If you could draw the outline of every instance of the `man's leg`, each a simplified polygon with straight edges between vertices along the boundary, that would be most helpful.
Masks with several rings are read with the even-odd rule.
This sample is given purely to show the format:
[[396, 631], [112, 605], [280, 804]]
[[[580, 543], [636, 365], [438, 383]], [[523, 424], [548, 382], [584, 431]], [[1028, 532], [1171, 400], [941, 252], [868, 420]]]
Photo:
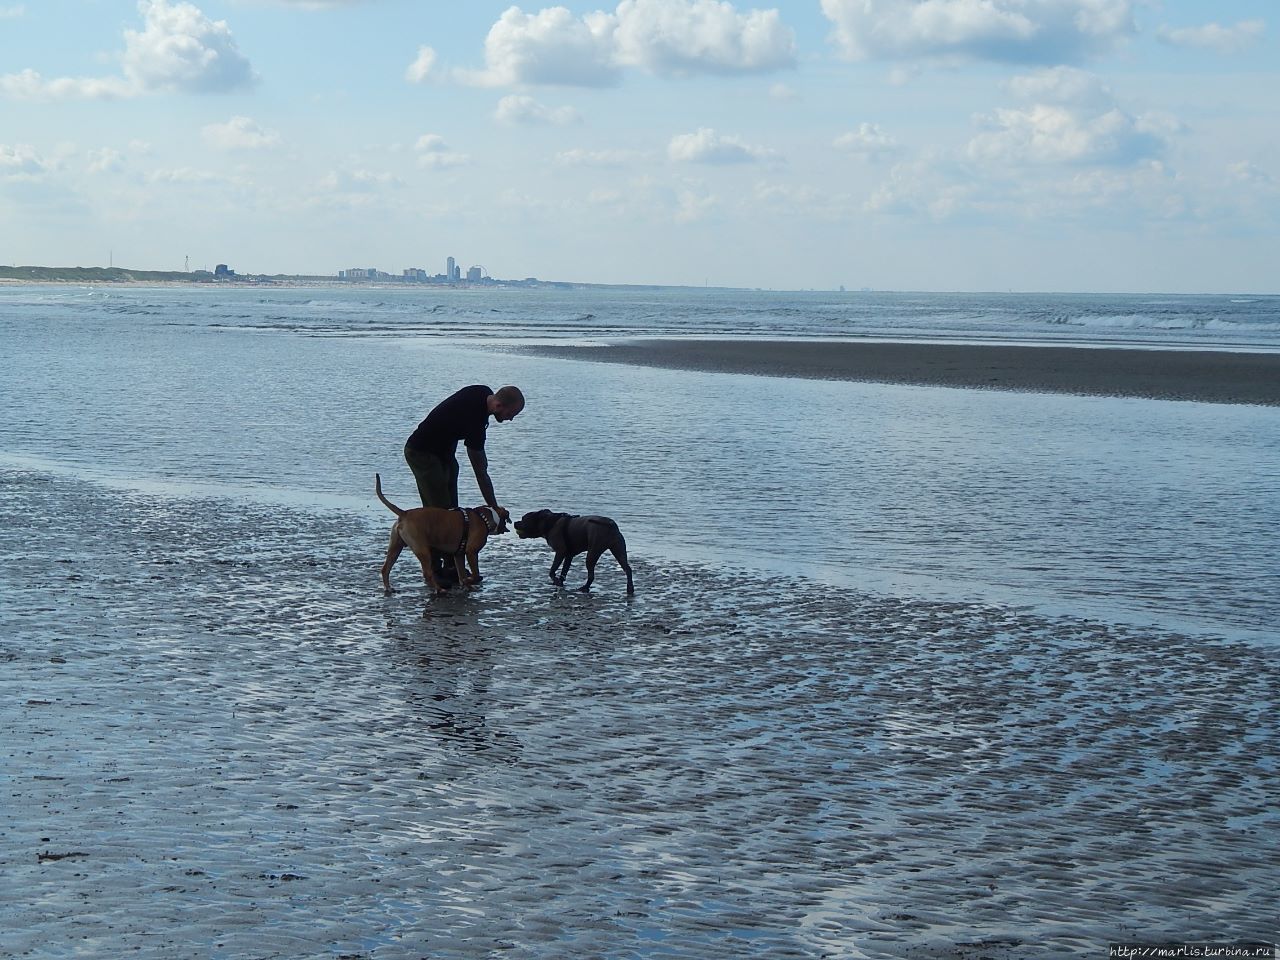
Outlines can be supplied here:
[[[423, 505], [427, 507], [452, 508], [457, 506], [457, 495], [456, 490], [458, 467], [456, 459], [452, 458], [448, 461], [429, 453], [405, 446], [404, 456], [414, 476]], [[446, 585], [456, 582], [456, 570], [449, 556], [432, 550], [433, 572], [438, 582]]]
[[[432, 507], [452, 507], [456, 498], [456, 492], [451, 493], [448, 465], [441, 458], [429, 453], [413, 449], [407, 446], [404, 450], [404, 457], [414, 476], [423, 506]], [[456, 478], [452, 485], [456, 489]], [[456, 461], [454, 475], [456, 477]]]

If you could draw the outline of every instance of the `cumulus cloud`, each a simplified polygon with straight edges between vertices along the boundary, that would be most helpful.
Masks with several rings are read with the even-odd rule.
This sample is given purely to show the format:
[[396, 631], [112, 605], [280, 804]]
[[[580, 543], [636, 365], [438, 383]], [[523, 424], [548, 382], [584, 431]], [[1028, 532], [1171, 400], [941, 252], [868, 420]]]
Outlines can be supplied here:
[[597, 11], [577, 17], [564, 7], [550, 7], [531, 15], [514, 6], [508, 9], [491, 28], [485, 42], [485, 70], [457, 72], [456, 76], [464, 82], [496, 86], [551, 84], [600, 87], [616, 84], [625, 68], [638, 68], [658, 75], [729, 74], [765, 72], [794, 66], [796, 57], [795, 33], [783, 24], [777, 10], [738, 12], [732, 3], [715, 0], [622, 0], [613, 12]]
[[248, 60], [240, 54], [226, 21], [211, 21], [192, 3], [169, 4], [168, 0], [140, 0], [138, 7], [144, 18], [142, 31], [125, 30], [124, 74], [142, 91], [211, 93], [229, 91], [251, 86], [256, 78]]
[[1224, 26], [1215, 22], [1196, 27], [1182, 28], [1160, 27], [1157, 32], [1158, 39], [1173, 46], [1199, 48], [1225, 54], [1238, 53], [1261, 39], [1266, 30], [1263, 20], [1255, 19]]
[[24, 100], [55, 100], [76, 99], [105, 100], [125, 98], [136, 95], [135, 87], [123, 78], [72, 78], [68, 77], [47, 79], [34, 70], [24, 69], [18, 73], [0, 76], [0, 94], [9, 99]]
[[835, 27], [834, 38], [844, 54], [851, 59], [961, 59], [1033, 64], [1073, 62], [1106, 51], [1135, 31], [1132, 0], [821, 0], [822, 11]]
[[459, 79], [483, 85], [550, 84], [585, 86], [606, 86], [617, 82], [618, 71], [612, 60], [612, 22], [608, 15], [597, 12], [577, 19], [564, 7], [547, 8], [532, 16], [513, 6], [504, 12], [488, 33], [485, 43], [486, 70], [479, 72], [459, 72]]
[[253, 150], [272, 149], [281, 145], [281, 138], [276, 132], [264, 129], [251, 119], [243, 116], [235, 116], [225, 123], [205, 125], [201, 130], [202, 136], [207, 143], [219, 149], [230, 151], [235, 150]]
[[864, 122], [860, 124], [857, 130], [845, 133], [835, 139], [832, 145], [838, 149], [870, 161], [897, 154], [902, 150], [896, 140], [881, 129], [878, 125]]
[[452, 150], [442, 136], [435, 134], [424, 134], [416, 140], [415, 149], [419, 165], [426, 168], [444, 168], [460, 166], [469, 162], [469, 156]]
[[143, 18], [142, 30], [124, 30], [125, 49], [120, 57], [124, 76], [96, 78], [45, 78], [32, 69], [0, 77], [0, 94], [17, 99], [116, 99], [165, 92], [194, 93], [220, 93], [251, 86], [257, 79], [248, 60], [240, 54], [226, 21], [212, 21], [191, 3], [170, 4], [167, 0], [140, 0], [137, 7]]
[[425, 45], [419, 47], [417, 56], [413, 63], [407, 68], [405, 76], [409, 82], [418, 83], [426, 82], [431, 75], [436, 63], [437, 56], [434, 49]]
[[1170, 137], [1181, 128], [1176, 120], [1161, 114], [1132, 115], [1119, 107], [1110, 93], [1096, 78], [1070, 68], [1058, 68], [1015, 79], [1009, 86], [1015, 94], [1035, 101], [1019, 108], [1000, 109], [977, 120], [986, 129], [968, 143], [966, 153], [969, 160], [985, 163], [1020, 164], [1075, 164], [1126, 165], [1160, 157], [1164, 153]]
[[522, 95], [511, 95], [500, 99], [494, 116], [501, 122], [513, 124], [566, 125], [581, 122], [581, 115], [573, 108], [568, 106], [553, 108], [540, 103], [530, 96]]
[[752, 163], [777, 158], [775, 153], [764, 148], [747, 144], [737, 137], [720, 135], [713, 129], [703, 127], [693, 133], [678, 135], [672, 138], [668, 146], [668, 156], [672, 161], [717, 164]]
[[0, 144], [0, 177], [7, 179], [36, 179], [49, 170], [48, 164], [30, 145], [24, 144], [8, 145]]
[[1070, 67], [1058, 66], [1014, 77], [1008, 81], [1007, 88], [1017, 98], [1024, 101], [1079, 106], [1108, 105], [1114, 102], [1114, 95], [1096, 74]]
[[103, 148], [89, 151], [89, 160], [87, 168], [90, 173], [111, 173], [121, 171], [124, 167], [124, 157], [120, 152], [111, 148]]
[[614, 15], [614, 44], [616, 61], [621, 65], [642, 67], [658, 74], [677, 75], [704, 73], [745, 73], [776, 70], [794, 65], [796, 54], [795, 34], [783, 24], [777, 9], [738, 13], [732, 3], [710, 0], [622, 0]]

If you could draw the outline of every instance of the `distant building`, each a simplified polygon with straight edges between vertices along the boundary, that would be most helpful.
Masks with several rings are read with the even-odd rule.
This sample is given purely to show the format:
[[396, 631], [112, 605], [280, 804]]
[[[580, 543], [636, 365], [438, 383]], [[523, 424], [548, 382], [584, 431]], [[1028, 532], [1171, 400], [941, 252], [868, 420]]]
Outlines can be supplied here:
[[451, 256], [447, 258], [446, 278], [450, 280], [455, 279], [455, 258]]
[[470, 282], [477, 282], [481, 280], [483, 275], [483, 268], [480, 266], [471, 266], [467, 272], [467, 280]]
[[426, 270], [419, 268], [408, 268], [403, 271], [403, 277], [408, 280], [417, 281], [425, 281], [427, 278]]
[[229, 269], [228, 264], [217, 264], [214, 273], [215, 280], [220, 278], [224, 279], [236, 276], [235, 271]]

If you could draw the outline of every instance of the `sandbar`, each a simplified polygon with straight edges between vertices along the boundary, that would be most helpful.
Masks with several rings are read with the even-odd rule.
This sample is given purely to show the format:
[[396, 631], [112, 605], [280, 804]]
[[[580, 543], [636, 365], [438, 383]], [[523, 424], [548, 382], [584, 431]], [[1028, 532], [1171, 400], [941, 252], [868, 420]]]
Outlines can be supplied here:
[[757, 375], [1108, 396], [1135, 397], [1240, 404], [1280, 405], [1280, 353], [1164, 349], [918, 342], [646, 339], [621, 341], [599, 346], [537, 345], [522, 349], [544, 356]]

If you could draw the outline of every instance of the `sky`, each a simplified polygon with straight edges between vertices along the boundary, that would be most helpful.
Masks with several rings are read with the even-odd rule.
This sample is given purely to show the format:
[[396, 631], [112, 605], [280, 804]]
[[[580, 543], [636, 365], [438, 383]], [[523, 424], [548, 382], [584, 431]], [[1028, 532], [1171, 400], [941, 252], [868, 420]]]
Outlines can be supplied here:
[[761, 6], [715, 0], [627, 0], [550, 6], [381, 0], [0, 0], [0, 264], [185, 270], [225, 263], [240, 273], [333, 275], [352, 267], [443, 273], [447, 256], [496, 278], [790, 289], [1274, 293], [1280, 284], [1280, 6], [1272, 0], [804, 0]]

